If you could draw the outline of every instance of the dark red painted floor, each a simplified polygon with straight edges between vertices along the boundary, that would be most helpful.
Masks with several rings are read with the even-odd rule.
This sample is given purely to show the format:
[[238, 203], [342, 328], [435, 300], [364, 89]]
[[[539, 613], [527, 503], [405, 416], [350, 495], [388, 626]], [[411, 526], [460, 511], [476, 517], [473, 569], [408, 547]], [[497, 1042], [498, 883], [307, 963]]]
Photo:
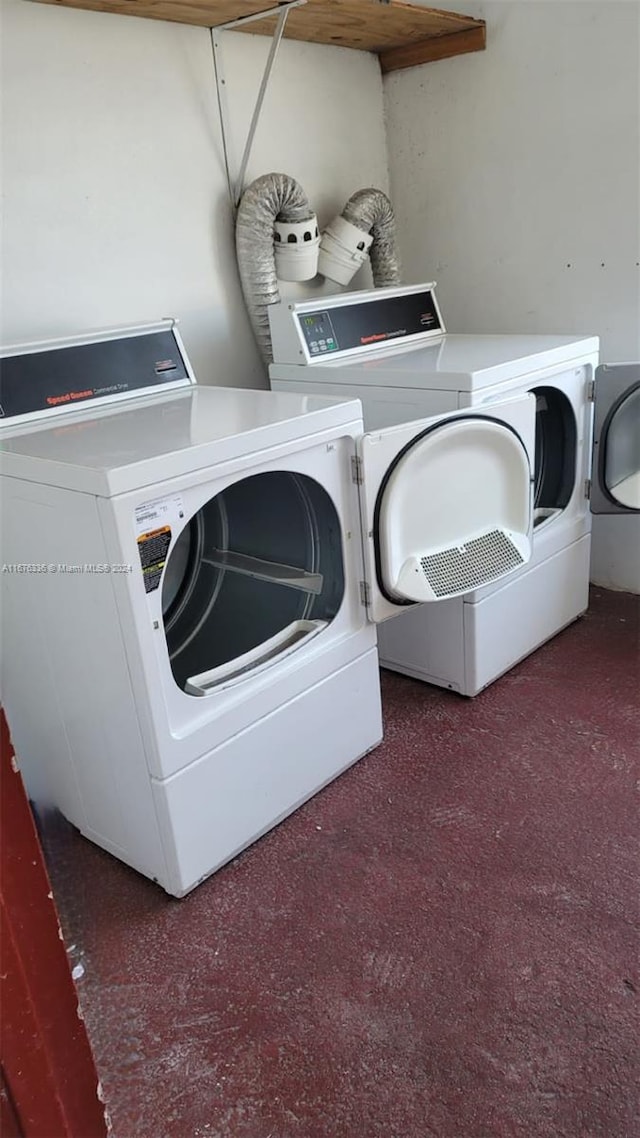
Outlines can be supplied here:
[[386, 735], [383, 745], [184, 901], [176, 901], [62, 825], [47, 837], [50, 866], [74, 965], [85, 966], [77, 985], [117, 1138], [607, 1138], [638, 1138], [638, 859], [638, 598], [595, 590], [588, 615], [472, 702], [387, 672], [383, 677]]

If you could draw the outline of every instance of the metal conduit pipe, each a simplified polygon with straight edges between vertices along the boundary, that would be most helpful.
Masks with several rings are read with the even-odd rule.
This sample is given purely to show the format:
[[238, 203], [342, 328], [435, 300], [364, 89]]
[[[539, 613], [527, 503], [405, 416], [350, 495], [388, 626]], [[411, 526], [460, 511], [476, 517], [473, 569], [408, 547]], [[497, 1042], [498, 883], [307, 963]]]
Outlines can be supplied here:
[[236, 223], [236, 247], [242, 288], [256, 339], [263, 357], [268, 364], [273, 358], [267, 308], [280, 300], [275, 264], [274, 233], [276, 221], [291, 224], [302, 223], [315, 218], [303, 188], [294, 179], [285, 174], [271, 173], [257, 178], [244, 192], [239, 206]]

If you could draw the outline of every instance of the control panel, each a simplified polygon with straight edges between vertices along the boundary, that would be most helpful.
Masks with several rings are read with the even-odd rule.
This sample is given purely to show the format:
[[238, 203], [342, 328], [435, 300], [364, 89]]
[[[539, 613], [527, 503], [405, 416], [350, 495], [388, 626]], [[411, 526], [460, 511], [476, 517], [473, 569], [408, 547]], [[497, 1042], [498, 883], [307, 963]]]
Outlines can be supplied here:
[[268, 309], [271, 327], [274, 363], [312, 363], [332, 358], [367, 354], [383, 350], [388, 346], [397, 349], [401, 344], [433, 339], [443, 336], [445, 329], [437, 303], [433, 283], [414, 286], [394, 287], [322, 298], [322, 301], [283, 302]]
[[35, 421], [61, 412], [78, 410], [87, 405], [101, 405], [169, 389], [190, 386], [195, 380], [175, 325], [171, 320], [159, 324], [142, 326], [64, 340], [25, 345], [0, 351], [0, 426]]
[[311, 355], [320, 355], [324, 353], [339, 351], [339, 345], [329, 311], [319, 311], [299, 316], [299, 323]]

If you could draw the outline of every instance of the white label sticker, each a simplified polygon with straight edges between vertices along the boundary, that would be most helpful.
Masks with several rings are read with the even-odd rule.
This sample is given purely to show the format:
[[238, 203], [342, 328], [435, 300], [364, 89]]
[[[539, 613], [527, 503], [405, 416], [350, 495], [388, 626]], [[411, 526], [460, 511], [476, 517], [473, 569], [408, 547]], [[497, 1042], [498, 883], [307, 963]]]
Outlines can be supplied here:
[[165, 526], [170, 526], [178, 532], [182, 527], [180, 523], [184, 516], [184, 505], [182, 496], [176, 495], [166, 498], [156, 499], [138, 506], [135, 511], [135, 527], [137, 537]]

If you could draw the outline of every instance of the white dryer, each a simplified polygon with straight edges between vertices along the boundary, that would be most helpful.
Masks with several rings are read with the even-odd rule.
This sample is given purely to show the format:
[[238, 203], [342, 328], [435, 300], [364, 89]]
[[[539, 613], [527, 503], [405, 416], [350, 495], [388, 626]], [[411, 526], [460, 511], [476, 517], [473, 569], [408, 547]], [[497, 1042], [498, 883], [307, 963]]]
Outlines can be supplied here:
[[[606, 512], [628, 511], [637, 497], [640, 437], [638, 366], [601, 368], [596, 383], [599, 343], [597, 337], [446, 334], [432, 283], [275, 305], [269, 309], [274, 357], [270, 372], [272, 390], [356, 396], [362, 402], [365, 428], [371, 430], [441, 412], [476, 410], [489, 413], [497, 403], [516, 394], [531, 393], [536, 401], [533, 550], [531, 560], [510, 577], [434, 606], [410, 609], [379, 631], [381, 665], [470, 696], [477, 693], [586, 610], [588, 602], [591, 509]], [[600, 456], [592, 477], [593, 407], [597, 391]]]
[[493, 404], [489, 412], [429, 416], [413, 423], [364, 433], [359, 402], [343, 399], [197, 386], [176, 327], [168, 322], [64, 341], [5, 349], [2, 361], [2, 579], [3, 699], [20, 764], [33, 799], [57, 806], [84, 834], [179, 897], [243, 849], [381, 740], [376, 624], [418, 602], [443, 600], [513, 572], [530, 558], [535, 400], [527, 394]]

